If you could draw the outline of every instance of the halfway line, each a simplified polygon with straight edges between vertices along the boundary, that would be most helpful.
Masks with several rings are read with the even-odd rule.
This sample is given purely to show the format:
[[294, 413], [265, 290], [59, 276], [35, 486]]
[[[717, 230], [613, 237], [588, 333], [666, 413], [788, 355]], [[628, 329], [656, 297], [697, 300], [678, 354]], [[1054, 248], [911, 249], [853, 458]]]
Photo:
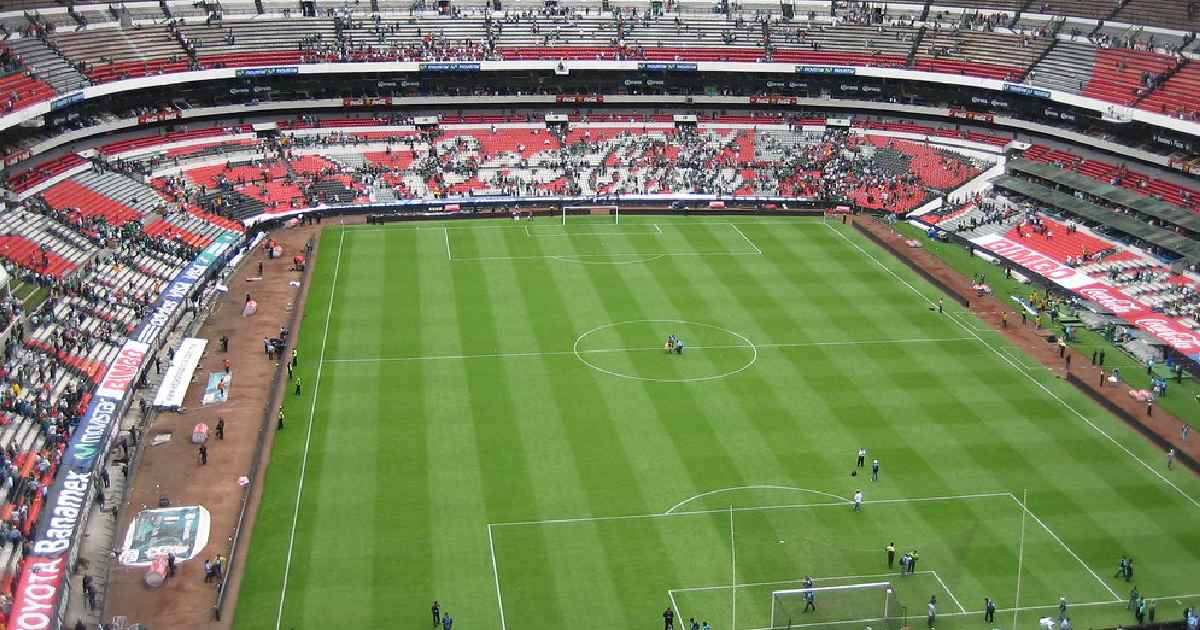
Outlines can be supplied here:
[[[572, 356], [578, 354], [603, 354], [607, 353], [664, 351], [662, 347], [632, 347], [605, 348], [575, 351], [541, 351], [496, 353], [435, 355], [396, 357], [378, 357], [327, 359], [325, 363], [414, 362], [421, 361], [458, 360], [496, 358], [514, 358]], [[702, 350], [749, 349], [756, 347], [760, 349], [769, 348], [783, 349], [828, 346], [844, 346], [950, 342], [973, 341], [973, 337], [952, 337], [948, 338], [924, 338], [881, 340], [802, 342], [794, 343], [740, 344], [701, 346], [687, 346], [688, 351]]]

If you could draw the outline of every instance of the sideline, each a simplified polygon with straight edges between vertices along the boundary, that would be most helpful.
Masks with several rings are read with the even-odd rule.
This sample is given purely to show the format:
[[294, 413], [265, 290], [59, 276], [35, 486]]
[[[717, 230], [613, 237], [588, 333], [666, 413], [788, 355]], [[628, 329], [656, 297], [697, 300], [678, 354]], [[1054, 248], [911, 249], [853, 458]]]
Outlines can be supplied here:
[[306, 470], [309, 457], [312, 429], [320, 386], [332, 310], [335, 299], [344, 242], [345, 230], [340, 235], [333, 276], [326, 313], [320, 353], [314, 385], [308, 420], [295, 504], [290, 531], [275, 629], [280, 630], [294, 546], [296, 529], [298, 520]]

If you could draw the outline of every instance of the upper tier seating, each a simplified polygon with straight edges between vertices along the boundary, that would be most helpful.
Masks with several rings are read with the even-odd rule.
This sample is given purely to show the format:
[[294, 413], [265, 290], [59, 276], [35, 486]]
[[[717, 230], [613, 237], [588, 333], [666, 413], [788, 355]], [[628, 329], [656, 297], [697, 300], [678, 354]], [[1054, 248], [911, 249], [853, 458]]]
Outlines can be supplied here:
[[1060, 41], [1048, 55], [1034, 67], [1028, 78], [1029, 82], [1036, 85], [1077, 94], [1081, 93], [1085, 87], [1096, 63], [1097, 49], [1089, 44]]
[[1193, 115], [1200, 111], [1200, 62], [1191, 61], [1139, 104], [1139, 108], [1170, 115]]
[[1159, 198], [1165, 202], [1200, 212], [1200, 189], [1186, 187], [1157, 178], [1152, 178], [1142, 173], [1121, 168], [1101, 161], [1086, 159], [1065, 151], [1052, 149], [1043, 145], [1035, 145], [1023, 154], [1026, 159], [1048, 163], [1057, 163], [1063, 167], [1104, 182], [1120, 186]]
[[1148, 75], [1162, 75], [1176, 63], [1173, 58], [1155, 53], [1123, 49], [1102, 49], [1097, 52], [1091, 77], [1081, 94], [1129, 106], [1147, 88], [1144, 78]]

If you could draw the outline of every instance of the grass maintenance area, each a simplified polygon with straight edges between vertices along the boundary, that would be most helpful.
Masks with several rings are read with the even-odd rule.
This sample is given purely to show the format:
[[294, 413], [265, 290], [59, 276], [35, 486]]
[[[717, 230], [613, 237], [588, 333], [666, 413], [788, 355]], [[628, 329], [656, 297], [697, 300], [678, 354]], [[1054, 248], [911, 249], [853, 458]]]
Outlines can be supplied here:
[[[233, 623], [239, 629], [426, 628], [433, 599], [453, 616], [455, 630], [660, 629], [665, 608], [677, 610], [677, 629], [693, 617], [717, 630], [771, 628], [772, 591], [799, 588], [807, 575], [819, 587], [888, 581], [910, 627], [926, 627], [926, 602], [936, 596], [939, 628], [1037, 628], [1040, 617], [1057, 617], [1060, 596], [1077, 630], [1133, 623], [1125, 604], [1132, 586], [1156, 602], [1157, 621], [1181, 618], [1185, 606], [1200, 603], [1200, 481], [1186, 469], [1166, 470], [1166, 455], [1047, 370], [1037, 366], [948, 299], [944, 315], [929, 308], [938, 291], [847, 226], [818, 219], [625, 217], [611, 217], [348, 226], [324, 230], [300, 332], [299, 367], [303, 396], [286, 390], [286, 428], [277, 434]], [[793, 606], [789, 627], [864, 629], [883, 614], [879, 591], [837, 591], [815, 597], [816, 612]], [[911, 576], [887, 564], [887, 543], [920, 556]], [[1133, 581], [1113, 577], [1122, 554], [1135, 558]], [[995, 623], [983, 621], [984, 597], [998, 602]], [[684, 342], [681, 355], [663, 350], [669, 334]], [[850, 505], [857, 489], [865, 495], [861, 512]], [[855, 465], [859, 448], [868, 448], [865, 469]], [[880, 460], [879, 480], [871, 480], [871, 460]]]

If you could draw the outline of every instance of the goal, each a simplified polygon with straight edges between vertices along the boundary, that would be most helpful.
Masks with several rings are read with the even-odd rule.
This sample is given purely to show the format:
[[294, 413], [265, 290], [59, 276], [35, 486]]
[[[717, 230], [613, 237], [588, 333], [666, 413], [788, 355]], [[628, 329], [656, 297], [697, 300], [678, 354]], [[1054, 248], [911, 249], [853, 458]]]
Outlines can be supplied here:
[[[867, 627], [877, 630], [900, 630], [903, 625], [904, 610], [897, 602], [896, 594], [890, 582], [873, 582], [834, 586], [790, 589], [773, 591], [771, 595], [771, 630], [782, 630], [799, 627], [812, 628], [825, 626], [843, 628], [857, 626], [857, 630]], [[807, 605], [811, 596], [812, 606]]]
[[619, 224], [619, 207], [615, 205], [581, 205], [579, 206], [563, 206], [562, 211], [562, 224], [566, 225], [568, 216], [612, 216], [614, 224]]

